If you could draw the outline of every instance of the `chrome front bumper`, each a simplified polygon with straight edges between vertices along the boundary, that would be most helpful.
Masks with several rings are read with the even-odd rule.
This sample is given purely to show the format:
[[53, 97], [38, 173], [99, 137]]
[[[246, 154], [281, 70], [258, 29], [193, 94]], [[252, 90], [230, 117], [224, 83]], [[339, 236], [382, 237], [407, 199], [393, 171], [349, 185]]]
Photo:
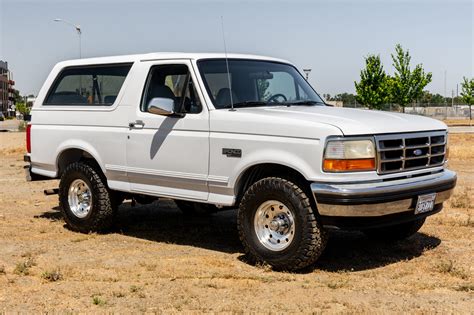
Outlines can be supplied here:
[[440, 205], [450, 197], [455, 186], [457, 177], [455, 172], [447, 170], [438, 173], [417, 177], [386, 181], [370, 182], [344, 183], [314, 183], [310, 185], [316, 201], [318, 210], [321, 216], [337, 217], [377, 217], [413, 211], [416, 205], [417, 197], [424, 194], [437, 193], [435, 201], [435, 205]]

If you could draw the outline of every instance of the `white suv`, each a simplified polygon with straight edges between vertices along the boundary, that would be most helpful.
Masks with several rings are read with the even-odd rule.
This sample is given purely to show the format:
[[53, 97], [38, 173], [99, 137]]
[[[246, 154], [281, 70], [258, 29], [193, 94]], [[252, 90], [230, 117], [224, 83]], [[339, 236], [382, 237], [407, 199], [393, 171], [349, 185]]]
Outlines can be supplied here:
[[441, 122], [423, 117], [383, 112], [329, 107], [290, 62], [272, 58], [246, 55], [155, 53], [151, 54], [63, 61], [55, 66], [38, 95], [32, 110], [32, 120], [27, 129], [27, 177], [31, 180], [60, 177], [60, 189], [45, 192], [58, 192], [64, 218], [70, 228], [82, 232], [105, 230], [111, 226], [118, 206], [127, 198], [144, 204], [160, 197], [174, 199], [181, 210], [187, 213], [209, 213], [223, 209], [238, 208], [238, 228], [247, 256], [255, 262], [265, 262], [277, 269], [294, 270], [308, 266], [319, 257], [327, 241], [326, 227], [333, 226], [344, 229], [358, 229], [378, 238], [399, 239], [410, 236], [421, 227], [426, 217], [441, 210], [443, 202], [449, 198], [456, 183], [456, 174], [446, 169], [447, 147], [447, 126]]

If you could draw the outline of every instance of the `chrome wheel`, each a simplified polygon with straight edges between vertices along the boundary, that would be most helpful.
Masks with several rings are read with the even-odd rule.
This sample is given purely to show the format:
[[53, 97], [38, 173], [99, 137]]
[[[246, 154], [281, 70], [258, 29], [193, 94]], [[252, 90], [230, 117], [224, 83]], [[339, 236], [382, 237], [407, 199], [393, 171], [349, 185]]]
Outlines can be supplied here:
[[294, 238], [295, 230], [295, 225], [294, 216], [291, 210], [284, 204], [278, 201], [270, 200], [261, 204], [256, 211], [254, 219], [254, 228], [260, 243], [268, 249], [274, 251], [279, 251], [283, 250], [289, 246]]
[[86, 183], [86, 182], [80, 179], [75, 179], [71, 184], [68, 191], [68, 201], [71, 212], [78, 218], [85, 218], [89, 213], [92, 207], [92, 193], [90, 187]]

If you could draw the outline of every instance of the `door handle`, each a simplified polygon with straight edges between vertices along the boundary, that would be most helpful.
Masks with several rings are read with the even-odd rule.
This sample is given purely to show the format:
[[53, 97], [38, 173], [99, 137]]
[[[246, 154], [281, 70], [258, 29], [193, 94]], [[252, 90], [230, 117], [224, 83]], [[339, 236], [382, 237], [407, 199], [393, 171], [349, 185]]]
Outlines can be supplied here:
[[129, 128], [132, 129], [143, 129], [145, 125], [143, 121], [142, 120], [138, 120], [134, 122], [130, 122], [129, 124]]

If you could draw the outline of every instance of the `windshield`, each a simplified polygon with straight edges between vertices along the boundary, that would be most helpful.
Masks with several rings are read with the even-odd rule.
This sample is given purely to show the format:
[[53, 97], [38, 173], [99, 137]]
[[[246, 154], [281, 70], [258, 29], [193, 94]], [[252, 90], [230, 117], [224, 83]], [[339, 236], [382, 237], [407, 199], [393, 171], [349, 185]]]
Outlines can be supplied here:
[[[226, 59], [207, 59], [198, 61], [198, 67], [205, 84], [208, 93], [216, 109], [231, 108], [231, 101], [235, 108], [244, 107], [266, 106], [287, 105], [324, 105], [323, 101], [296, 69], [291, 65], [275, 62], [254, 60], [232, 59], [228, 59], [229, 71], [229, 77], [227, 71]], [[229, 79], [231, 84], [231, 89], [229, 89]]]

